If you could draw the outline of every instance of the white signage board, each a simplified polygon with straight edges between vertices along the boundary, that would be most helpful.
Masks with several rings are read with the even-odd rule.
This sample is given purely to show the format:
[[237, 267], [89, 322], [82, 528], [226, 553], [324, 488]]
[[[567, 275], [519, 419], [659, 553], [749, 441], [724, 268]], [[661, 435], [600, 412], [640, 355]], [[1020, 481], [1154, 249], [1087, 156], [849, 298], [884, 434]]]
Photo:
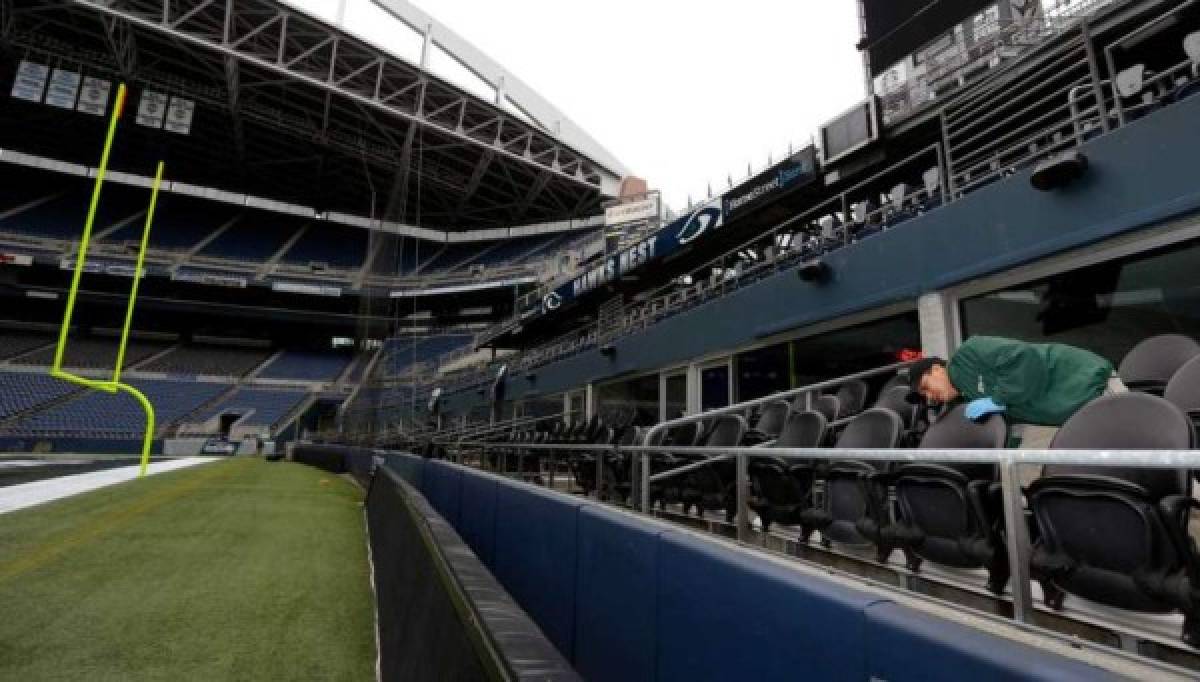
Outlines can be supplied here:
[[76, 107], [78, 111], [98, 116], [104, 116], [107, 110], [108, 101], [112, 86], [111, 81], [88, 76], [84, 78]]
[[11, 91], [11, 97], [34, 102], [41, 102], [49, 74], [49, 68], [43, 65], [21, 60]]
[[81, 81], [81, 75], [77, 72], [59, 68], [54, 68], [51, 74], [45, 97], [45, 104], [59, 108], [73, 110], [75, 107]]
[[143, 90], [139, 105], [136, 120], [139, 125], [155, 128], [162, 128], [168, 102], [168, 95], [150, 90]]

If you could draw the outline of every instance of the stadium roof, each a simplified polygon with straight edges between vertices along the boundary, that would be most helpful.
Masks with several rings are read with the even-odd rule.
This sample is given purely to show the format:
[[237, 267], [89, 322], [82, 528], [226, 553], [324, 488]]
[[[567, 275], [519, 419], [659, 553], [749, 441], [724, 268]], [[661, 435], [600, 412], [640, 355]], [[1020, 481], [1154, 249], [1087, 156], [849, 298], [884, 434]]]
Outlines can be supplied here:
[[[470, 45], [405, 1], [378, 0], [377, 5], [424, 35], [423, 56], [435, 45], [496, 90], [488, 101], [432, 73], [425, 63], [412, 63], [335, 26], [275, 0], [198, 0], [186, 4], [167, 0], [0, 0], [0, 41], [10, 78], [20, 58], [103, 78], [120, 79], [133, 86], [132, 108], [143, 86], [196, 101], [196, 123], [187, 137], [126, 125], [122, 133], [139, 154], [125, 153], [133, 166], [139, 156], [168, 155], [171, 178], [312, 205], [441, 229], [471, 229], [575, 218], [597, 212], [601, 201], [614, 194], [625, 171], [616, 160], [538, 95]], [[0, 107], [3, 129], [0, 145], [81, 163], [95, 162], [90, 126], [51, 108], [10, 101]], [[145, 168], [123, 168], [118, 155], [114, 168], [142, 172]]]

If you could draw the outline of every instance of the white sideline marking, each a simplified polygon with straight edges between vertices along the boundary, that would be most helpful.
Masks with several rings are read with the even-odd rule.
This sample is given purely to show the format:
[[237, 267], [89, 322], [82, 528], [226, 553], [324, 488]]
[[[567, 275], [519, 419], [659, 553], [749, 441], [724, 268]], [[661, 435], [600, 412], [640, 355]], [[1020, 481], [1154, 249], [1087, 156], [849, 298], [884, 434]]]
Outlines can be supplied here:
[[[130, 466], [65, 476], [37, 481], [0, 488], [0, 514], [7, 513], [105, 487], [137, 478], [139, 465]], [[189, 457], [167, 461], [153, 462], [148, 466], [147, 475], [151, 475], [185, 468], [216, 460], [216, 458], [196, 457]]]

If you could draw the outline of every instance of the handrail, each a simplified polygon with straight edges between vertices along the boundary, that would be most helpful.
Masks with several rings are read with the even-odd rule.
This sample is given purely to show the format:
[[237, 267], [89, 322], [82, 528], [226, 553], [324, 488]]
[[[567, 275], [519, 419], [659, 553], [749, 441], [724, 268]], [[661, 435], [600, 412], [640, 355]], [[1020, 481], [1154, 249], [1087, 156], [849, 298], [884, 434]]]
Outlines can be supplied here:
[[804, 394], [840, 386], [851, 381], [865, 379], [897, 371], [909, 366], [912, 362], [902, 362], [877, 368], [776, 393], [736, 404], [662, 422], [652, 427], [646, 434], [645, 439], [648, 441], [654, 436], [671, 427], [701, 421], [717, 416], [740, 412], [770, 402], [789, 399]]
[[474, 436], [485, 435], [521, 426], [525, 426], [543, 421], [562, 418], [567, 412], [560, 412], [555, 414], [517, 418], [476, 427], [468, 427], [457, 430], [450, 430], [439, 432], [436, 442], [443, 443], [447, 440], [453, 440], [456, 436], [460, 439], [467, 436]]

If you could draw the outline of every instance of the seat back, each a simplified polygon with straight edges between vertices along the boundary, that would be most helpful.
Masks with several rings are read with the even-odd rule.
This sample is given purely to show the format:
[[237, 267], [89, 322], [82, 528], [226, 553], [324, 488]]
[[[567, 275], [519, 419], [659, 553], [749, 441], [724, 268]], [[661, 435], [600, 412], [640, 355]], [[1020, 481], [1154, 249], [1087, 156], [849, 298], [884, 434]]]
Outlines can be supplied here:
[[908, 401], [908, 395], [911, 389], [906, 385], [895, 385], [882, 392], [875, 402], [874, 407], [890, 409], [900, 417], [905, 431], [911, 430], [917, 419], [919, 406]]
[[859, 413], [865, 406], [869, 388], [865, 381], [853, 380], [840, 385], [835, 395], [839, 398], [842, 416], [849, 416]]
[[1186, 413], [1196, 423], [1200, 416], [1200, 355], [1187, 363], [1176, 372], [1166, 386], [1164, 393], [1164, 398]]
[[[996, 413], [980, 421], [966, 419], [964, 415], [966, 405], [959, 405], [944, 414], [931, 425], [921, 439], [919, 447], [923, 449], [999, 449], [1005, 447], [1009, 436], [1009, 427], [1004, 417]], [[943, 465], [962, 474], [969, 480], [995, 480], [997, 476], [998, 466], [990, 463], [970, 464], [959, 463]]]
[[[1030, 563], [1035, 575], [1052, 588], [1125, 609], [1155, 612], [1173, 611], [1164, 586], [1191, 562], [1185, 520], [1178, 515], [1161, 513], [1159, 505], [1167, 496], [1186, 495], [1189, 489], [1186, 471], [1176, 470], [1054, 465], [1046, 467], [1042, 477], [1030, 484], [1028, 497], [1040, 534]], [[1050, 447], [1060, 449], [1191, 449], [1195, 443], [1194, 425], [1178, 407], [1161, 398], [1143, 393], [1125, 393], [1101, 397], [1079, 410], [1059, 431]]]
[[745, 419], [739, 415], [727, 414], [717, 418], [704, 444], [707, 447], [733, 447], [739, 444], [747, 429]]
[[833, 395], [820, 395], [813, 400], [812, 407], [813, 410], [819, 412], [830, 422], [837, 421], [843, 414], [840, 398]]
[[1176, 372], [1192, 359], [1200, 355], [1200, 343], [1189, 337], [1177, 334], [1167, 334], [1148, 338], [1139, 343], [1125, 355], [1118, 368], [1118, 374], [1122, 380], [1130, 389], [1161, 393], [1167, 383]]
[[774, 444], [775, 447], [786, 448], [817, 448], [823, 443], [828, 427], [828, 421], [824, 415], [815, 411], [793, 412], [787, 419], [785, 424]]
[[753, 429], [772, 439], [776, 438], [783, 429], [792, 408], [786, 401], [779, 400], [766, 403], [763, 407]]
[[889, 409], [881, 408], [872, 408], [863, 412], [848, 423], [836, 441], [835, 447], [842, 449], [869, 449], [894, 448], [898, 444], [902, 429], [902, 421], [899, 415]]

